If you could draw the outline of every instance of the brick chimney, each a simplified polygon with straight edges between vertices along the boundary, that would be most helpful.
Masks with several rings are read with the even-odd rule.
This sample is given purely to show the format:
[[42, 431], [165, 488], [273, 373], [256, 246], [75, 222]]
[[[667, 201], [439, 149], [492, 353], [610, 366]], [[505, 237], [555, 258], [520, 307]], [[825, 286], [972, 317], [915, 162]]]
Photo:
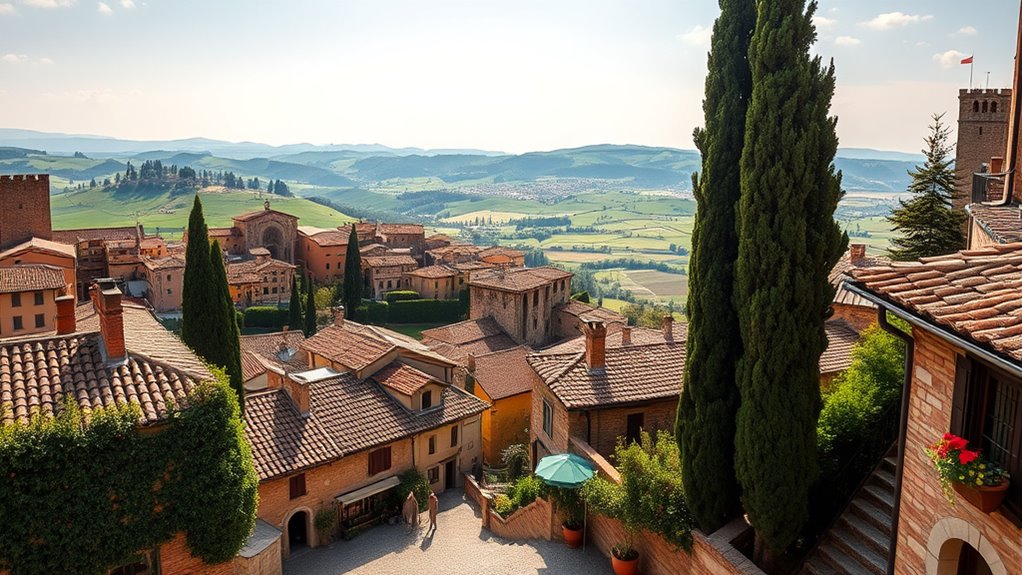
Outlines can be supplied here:
[[996, 174], [1002, 173], [1004, 166], [1004, 157], [992, 157], [989, 165], [990, 167], [990, 172]]
[[345, 310], [344, 306], [337, 306], [333, 308], [334, 321], [334, 325], [340, 327], [344, 325], [345, 315]]
[[100, 321], [100, 333], [103, 346], [102, 350], [106, 363], [117, 363], [126, 359], [126, 349], [124, 337], [122, 298], [122, 292], [118, 289], [114, 280], [110, 278], [101, 278], [96, 280], [89, 291]]
[[621, 330], [622, 345], [631, 345], [632, 341], [631, 342], [632, 327], [625, 325]]
[[74, 333], [76, 330], [75, 302], [74, 296], [67, 295], [56, 297], [55, 301], [57, 307], [56, 330], [57, 335], [64, 335]]
[[585, 358], [587, 366], [591, 370], [605, 369], [605, 359], [606, 339], [607, 329], [603, 321], [594, 320], [583, 322], [583, 330], [585, 337]]
[[862, 259], [866, 257], [866, 244], [857, 243], [849, 245], [849, 256], [852, 261]]
[[309, 415], [310, 409], [310, 401], [308, 384], [297, 381], [293, 378], [285, 375], [283, 379], [283, 387], [303, 417]]
[[673, 340], [673, 324], [674, 320], [673, 315], [669, 314], [662, 318], [661, 326], [665, 340]]
[[467, 359], [467, 371], [474, 373], [476, 370], [476, 358], [474, 353], [469, 353]]

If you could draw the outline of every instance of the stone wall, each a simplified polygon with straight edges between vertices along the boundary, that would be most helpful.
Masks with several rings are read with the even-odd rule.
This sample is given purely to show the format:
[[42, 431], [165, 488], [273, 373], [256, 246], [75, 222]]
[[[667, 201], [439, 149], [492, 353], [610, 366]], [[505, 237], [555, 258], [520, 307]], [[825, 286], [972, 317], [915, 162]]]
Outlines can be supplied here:
[[230, 561], [216, 565], [208, 565], [198, 558], [193, 556], [188, 547], [184, 533], [180, 532], [169, 542], [160, 547], [160, 572], [164, 575], [234, 575], [234, 562]]
[[48, 240], [52, 239], [49, 189], [49, 175], [5, 175], [0, 177], [0, 250], [4, 250], [34, 237]]
[[234, 575], [281, 575], [282, 571], [281, 548], [280, 538], [257, 555], [249, 558], [239, 556], [235, 558], [234, 567]]
[[992, 157], [1005, 157], [1007, 147], [1008, 119], [1011, 101], [1011, 89], [989, 90], [968, 90], [962, 89], [959, 93], [959, 111], [956, 154], [956, 172], [958, 195], [953, 201], [954, 207], [961, 209], [971, 201], [973, 173], [979, 172], [982, 164], [990, 162]]
[[[614, 451], [618, 437], [626, 436], [628, 415], [643, 414], [643, 430], [654, 434], [662, 429], [673, 433], [678, 399], [674, 398], [637, 406], [595, 410], [590, 413], [590, 425], [588, 442], [604, 457], [609, 457]], [[582, 437], [587, 433], [584, 416], [577, 417], [578, 425], [575, 425], [574, 418], [570, 435]]]
[[[534, 502], [512, 513], [506, 518], [502, 517], [491, 508], [487, 510], [489, 515], [487, 528], [494, 534], [505, 539], [516, 540], [540, 539], [547, 540], [555, 539], [559, 532], [560, 523], [555, 516], [552, 503], [542, 498], [537, 498]], [[555, 524], [559, 528], [555, 534]]]

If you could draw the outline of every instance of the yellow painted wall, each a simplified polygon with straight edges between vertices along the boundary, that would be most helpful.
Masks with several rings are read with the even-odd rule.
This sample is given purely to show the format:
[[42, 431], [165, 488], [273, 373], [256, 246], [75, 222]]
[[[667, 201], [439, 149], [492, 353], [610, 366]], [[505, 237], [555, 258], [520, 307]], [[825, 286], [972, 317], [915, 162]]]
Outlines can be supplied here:
[[503, 450], [514, 443], [527, 443], [529, 439], [527, 430], [529, 423], [532, 405], [530, 393], [523, 393], [493, 402], [477, 384], [476, 389], [477, 396], [493, 404], [491, 408], [483, 412], [482, 426], [484, 460], [491, 465], [499, 464]]

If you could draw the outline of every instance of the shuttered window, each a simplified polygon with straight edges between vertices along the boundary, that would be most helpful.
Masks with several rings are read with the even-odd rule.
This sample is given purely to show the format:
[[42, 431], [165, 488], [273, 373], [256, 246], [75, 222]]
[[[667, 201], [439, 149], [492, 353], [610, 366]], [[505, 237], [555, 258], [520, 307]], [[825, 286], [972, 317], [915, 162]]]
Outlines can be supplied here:
[[391, 468], [391, 449], [390, 446], [375, 450], [369, 453], [369, 475], [372, 476], [387, 470]]
[[306, 488], [306, 480], [304, 473], [291, 477], [290, 480], [289, 489], [290, 499], [295, 499], [303, 496], [307, 493]]

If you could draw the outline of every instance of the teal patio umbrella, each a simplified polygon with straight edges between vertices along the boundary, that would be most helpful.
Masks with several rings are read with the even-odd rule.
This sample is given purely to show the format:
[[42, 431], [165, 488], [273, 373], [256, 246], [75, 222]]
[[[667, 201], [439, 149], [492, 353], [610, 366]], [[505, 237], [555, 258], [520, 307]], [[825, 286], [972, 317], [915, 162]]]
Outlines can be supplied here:
[[[585, 459], [575, 454], [566, 453], [562, 454], [550, 455], [542, 458], [535, 469], [534, 474], [539, 477], [548, 485], [569, 489], [577, 489], [594, 476], [596, 472], [592, 465]], [[587, 520], [587, 505], [585, 505], [583, 523], [583, 551], [585, 548], [585, 535]]]

